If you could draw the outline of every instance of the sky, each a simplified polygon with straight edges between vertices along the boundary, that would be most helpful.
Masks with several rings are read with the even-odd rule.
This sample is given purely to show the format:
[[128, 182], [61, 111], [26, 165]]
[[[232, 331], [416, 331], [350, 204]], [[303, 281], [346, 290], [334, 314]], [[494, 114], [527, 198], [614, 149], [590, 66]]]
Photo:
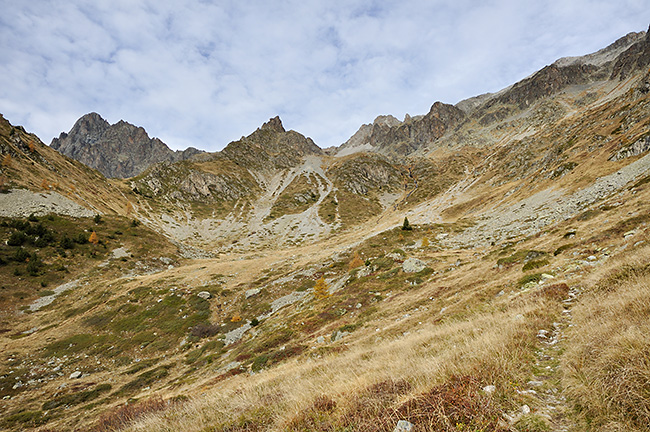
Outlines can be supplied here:
[[213, 152], [248, 134], [278, 114], [287, 130], [292, 129], [312, 138], [322, 148], [341, 145], [365, 123], [370, 123], [379, 115], [391, 114], [398, 118], [427, 113], [435, 101], [452, 103], [510, 85], [564, 56], [584, 55], [601, 49], [628, 33], [648, 30], [650, 8], [647, 0], [411, 0], [392, 1], [365, 0], [0, 0], [0, 111], [13, 125], [22, 125], [48, 143], [86, 113], [96, 112], [113, 124], [122, 119], [141, 127], [176, 150], [191, 146]]

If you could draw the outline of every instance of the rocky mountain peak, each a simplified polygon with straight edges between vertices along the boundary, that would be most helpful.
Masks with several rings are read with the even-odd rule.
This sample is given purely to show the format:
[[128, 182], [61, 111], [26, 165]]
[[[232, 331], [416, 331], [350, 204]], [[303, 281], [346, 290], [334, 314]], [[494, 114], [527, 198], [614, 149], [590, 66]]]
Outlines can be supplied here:
[[62, 153], [98, 170], [108, 177], [118, 177], [125, 178], [134, 176], [142, 172], [151, 165], [163, 161], [173, 162], [186, 159], [200, 152], [198, 149], [190, 148], [183, 151], [173, 151], [158, 138], [150, 138], [145, 129], [122, 120], [112, 125], [98, 114], [93, 112], [82, 116], [74, 125], [68, 133], [61, 133], [59, 137], [52, 140], [51, 147]]
[[284, 128], [281, 119], [278, 117], [280, 116], [276, 116], [272, 118], [267, 122], [262, 125], [260, 129], [263, 130], [275, 132], [280, 133], [286, 132]]
[[69, 133], [62, 132], [58, 138], [54, 138], [51, 143], [51, 147], [62, 153], [75, 158], [74, 154], [76, 153], [77, 149], [72, 140], [67, 138], [70, 136], [83, 137], [85, 142], [92, 144], [96, 143], [104, 132], [110, 127], [110, 124], [97, 113], [92, 112], [83, 116], [76, 121]]

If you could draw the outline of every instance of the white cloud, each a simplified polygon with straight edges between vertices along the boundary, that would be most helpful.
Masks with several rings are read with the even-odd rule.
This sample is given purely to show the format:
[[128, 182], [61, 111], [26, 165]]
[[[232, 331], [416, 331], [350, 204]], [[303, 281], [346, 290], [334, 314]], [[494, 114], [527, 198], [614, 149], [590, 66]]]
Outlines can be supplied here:
[[322, 147], [341, 144], [362, 124], [381, 114], [424, 114], [436, 99], [451, 103], [488, 91], [497, 91], [562, 56], [584, 54], [600, 49], [626, 33], [646, 29], [649, 15], [642, 0], [612, 2], [604, 0], [544, 1], [494, 0], [490, 2], [406, 0], [402, 2], [376, 1], [209, 1], [129, 0], [73, 1], [34, 0], [6, 6], [0, 20], [0, 110], [10, 121], [24, 125], [47, 142], [87, 112], [97, 111], [112, 123], [122, 119], [142, 126], [174, 148], [195, 147], [216, 151], [279, 113], [286, 126], [311, 137]]

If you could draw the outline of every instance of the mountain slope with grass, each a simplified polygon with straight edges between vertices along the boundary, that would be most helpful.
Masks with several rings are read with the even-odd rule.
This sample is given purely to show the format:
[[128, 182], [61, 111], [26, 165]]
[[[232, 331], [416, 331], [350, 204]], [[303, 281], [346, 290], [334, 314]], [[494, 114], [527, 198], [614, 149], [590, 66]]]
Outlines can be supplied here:
[[48, 214], [0, 214], [0, 292], [0, 409], [2, 430], [187, 431], [394, 431], [398, 426], [415, 431], [645, 431], [650, 420], [648, 337], [650, 246], [650, 72], [647, 68], [648, 34], [632, 33], [597, 53], [559, 61], [495, 95], [484, 95], [454, 106], [435, 104], [429, 114], [400, 121], [386, 116], [365, 127], [336, 152], [324, 152], [297, 131], [286, 131], [277, 117], [221, 152], [186, 161], [157, 164], [134, 178], [112, 181], [49, 149], [22, 129], [3, 122], [2, 156], [12, 155], [2, 168], [6, 197], [23, 192], [41, 195], [40, 176], [56, 176], [85, 185], [78, 195], [61, 193], [89, 214], [67, 214], [53, 206]]

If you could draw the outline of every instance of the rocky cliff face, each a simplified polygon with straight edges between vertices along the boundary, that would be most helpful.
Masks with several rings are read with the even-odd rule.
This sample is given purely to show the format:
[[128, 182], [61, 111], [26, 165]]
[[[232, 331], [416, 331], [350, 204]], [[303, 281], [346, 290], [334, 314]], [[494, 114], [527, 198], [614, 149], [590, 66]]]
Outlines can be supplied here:
[[157, 138], [150, 138], [144, 129], [123, 121], [111, 125], [97, 113], [90, 113], [80, 118], [68, 133], [62, 133], [58, 138], [54, 138], [50, 146], [62, 153], [98, 170], [108, 177], [118, 177], [125, 178], [134, 176], [142, 172], [151, 165], [163, 161], [174, 162], [187, 159], [201, 151], [190, 147], [184, 151], [172, 151], [167, 145]]
[[452, 105], [437, 102], [432, 105], [430, 112], [423, 116], [411, 117], [407, 115], [403, 123], [391, 116], [382, 116], [377, 118], [372, 125], [363, 125], [353, 137], [340, 147], [339, 157], [354, 151], [373, 151], [392, 156], [406, 156], [434, 142], [444, 135], [446, 131], [456, 126], [464, 120], [465, 114], [462, 110]]

